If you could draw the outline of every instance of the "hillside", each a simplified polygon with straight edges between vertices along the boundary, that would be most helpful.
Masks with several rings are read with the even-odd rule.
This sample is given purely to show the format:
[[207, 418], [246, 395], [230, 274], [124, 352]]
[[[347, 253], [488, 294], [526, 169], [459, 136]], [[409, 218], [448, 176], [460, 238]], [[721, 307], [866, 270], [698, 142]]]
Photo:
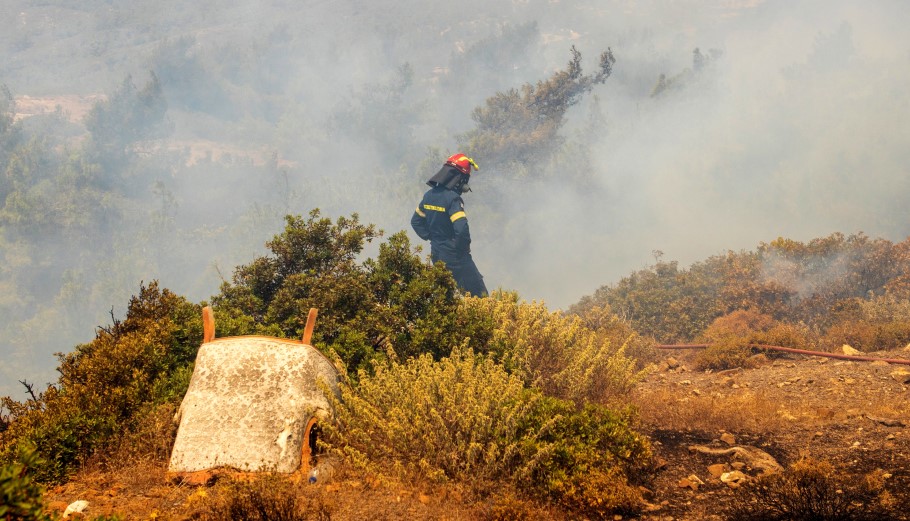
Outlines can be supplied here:
[[[77, 499], [88, 501], [87, 520], [164, 519], [601, 519], [783, 521], [907, 521], [910, 510], [908, 366], [754, 351], [757, 344], [908, 360], [910, 340], [910, 224], [904, 216], [908, 205], [910, 2], [715, 0], [330, 1], [9, 0], [0, 9], [0, 216], [0, 516], [48, 521]], [[218, 337], [251, 335], [300, 340], [309, 310], [319, 309], [311, 346], [330, 359], [340, 378], [331, 421], [320, 424], [318, 449], [334, 471], [312, 485], [300, 476], [245, 480], [223, 475], [203, 488], [168, 481], [164, 473], [175, 438], [174, 415], [189, 387], [204, 335], [203, 308], [217, 316]], [[429, 178], [456, 151], [477, 159], [462, 209], [471, 222], [471, 251], [491, 295], [465, 296], [408, 224]], [[659, 344], [706, 344], [704, 349], [663, 350]], [[280, 444], [293, 432], [284, 417]]]
[[[743, 446], [761, 449], [786, 469], [805, 456], [833, 465], [832, 481], [837, 486], [856, 485], [867, 475], [879, 480], [893, 496], [895, 520], [910, 519], [910, 441], [909, 376], [897, 374], [903, 366], [798, 356], [758, 361], [756, 367], [719, 372], [691, 371], [686, 352], [665, 353], [656, 370], [634, 389], [632, 400], [642, 413], [642, 428], [654, 443], [659, 465], [647, 486], [645, 511], [637, 519], [659, 521], [725, 520], [724, 511], [741, 498], [739, 490], [722, 483], [709, 467], [722, 463], [728, 472], [738, 460], [746, 463], [743, 473], [752, 478], [761, 473], [753, 461], [732, 454], [708, 455], [690, 449], [695, 445], [720, 449]], [[394, 483], [341, 468], [331, 480], [313, 485], [301, 483], [293, 488], [312, 519], [357, 520], [445, 519], [450, 520], [501, 519], [506, 516], [524, 519], [576, 519], [572, 514], [542, 504], [524, 503], [497, 491], [480, 499], [463, 485], [445, 486], [417, 482]], [[88, 500], [90, 517], [115, 514], [124, 519], [195, 519], [206, 511], [206, 501], [221, 492], [220, 483], [213, 488], [195, 488], [165, 482], [165, 461], [115, 461], [112, 469], [90, 464], [67, 483], [49, 490], [50, 505], [60, 511], [76, 499]], [[907, 349], [871, 354], [875, 356], [910, 359]], [[692, 485], [687, 479], [695, 474], [704, 484]], [[725, 434], [733, 435], [733, 441], [720, 441]], [[614, 519], [633, 519], [618, 514]]]

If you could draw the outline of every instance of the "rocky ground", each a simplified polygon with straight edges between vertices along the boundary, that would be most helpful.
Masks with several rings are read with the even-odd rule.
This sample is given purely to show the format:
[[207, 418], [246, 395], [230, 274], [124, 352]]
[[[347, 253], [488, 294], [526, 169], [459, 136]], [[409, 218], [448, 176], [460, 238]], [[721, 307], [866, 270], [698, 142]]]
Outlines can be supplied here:
[[[772, 361], [760, 356], [755, 367], [713, 373], [688, 371], [686, 361], [672, 355], [637, 389], [636, 398], [642, 409], [646, 427], [664, 464], [651, 486], [652, 511], [643, 518], [669, 520], [723, 519], [719, 513], [737, 499], [735, 484], [724, 484], [720, 477], [739, 468], [747, 481], [772, 470], [761, 457], [750, 463], [751, 454], [733, 450], [736, 446], [768, 455], [784, 469], [804, 457], [830, 463], [839, 477], [848, 482], [867, 476], [879, 476], [895, 497], [910, 506], [910, 367], [880, 362], [856, 362], [828, 358], [795, 356]], [[906, 352], [877, 353], [884, 358], [910, 358]], [[910, 519], [910, 508], [907, 515], [896, 519]], [[709, 451], [697, 447], [723, 449]]]
[[[664, 352], [657, 368], [637, 388], [632, 399], [641, 408], [641, 430], [651, 436], [659, 467], [645, 484], [646, 509], [638, 518], [649, 521], [720, 520], [733, 502], [742, 500], [740, 487], [747, 487], [763, 474], [782, 472], [805, 456], [831, 464], [840, 480], [850, 484], [871, 475], [880, 481], [901, 507], [894, 512], [910, 512], [910, 366], [871, 362], [858, 362], [796, 355], [770, 360], [761, 355], [754, 357], [750, 368], [716, 372], [693, 371], [693, 352]], [[570, 519], [552, 508], [518, 503], [506, 492], [481, 500], [457, 487], [435, 487], [417, 483], [389, 484], [340, 470], [336, 476], [315, 485], [300, 484], [301, 498], [316, 519]], [[89, 466], [70, 482], [49, 491], [48, 500], [59, 513], [75, 500], [88, 500], [87, 518], [116, 514], [121, 519], [198, 519], [214, 490], [167, 483], [162, 462], [133, 462], [120, 468]], [[910, 351], [878, 353], [881, 357], [910, 359]], [[910, 514], [897, 513], [892, 519], [910, 520]]]

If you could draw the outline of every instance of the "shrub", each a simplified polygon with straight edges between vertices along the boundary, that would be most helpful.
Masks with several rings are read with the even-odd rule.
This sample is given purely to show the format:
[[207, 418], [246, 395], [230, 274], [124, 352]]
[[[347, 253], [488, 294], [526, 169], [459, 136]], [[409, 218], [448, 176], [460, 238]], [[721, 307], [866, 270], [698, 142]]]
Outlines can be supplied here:
[[698, 352], [695, 358], [695, 364], [698, 369], [723, 370], [745, 366], [751, 353], [750, 343], [748, 339], [735, 337], [726, 337], [711, 344], [705, 349]]
[[631, 411], [615, 412], [591, 403], [580, 410], [571, 402], [546, 396], [523, 385], [522, 381], [488, 356], [475, 356], [470, 350], [459, 349], [436, 363], [428, 354], [400, 364], [392, 363], [379, 364], [372, 376], [362, 370], [357, 388], [344, 388], [335, 413], [337, 424], [325, 427], [330, 450], [343, 455], [357, 467], [441, 481], [458, 481], [480, 488], [492, 481], [510, 480], [527, 493], [552, 500], [574, 510], [604, 514], [618, 510], [632, 510], [637, 503], [638, 491], [628, 483], [651, 457], [647, 441], [631, 430]]
[[872, 476], [862, 477], [858, 479], [840, 474], [828, 463], [806, 458], [795, 463], [784, 473], [762, 477], [752, 486], [742, 488], [738, 498], [726, 514], [728, 519], [742, 521], [869, 521], [896, 518], [897, 512], [890, 511], [881, 481]]
[[333, 222], [314, 210], [307, 217], [286, 215], [286, 229], [267, 243], [271, 253], [235, 270], [232, 283], [223, 283], [220, 295], [213, 298], [213, 307], [223, 335], [260, 334], [300, 339], [309, 307], [319, 308], [319, 323], [312, 340], [315, 346], [328, 352], [335, 351], [354, 375], [359, 368], [371, 368], [371, 361], [393, 353], [401, 359], [431, 351], [437, 358], [443, 356], [457, 343], [454, 326], [454, 312], [457, 304], [455, 282], [443, 266], [427, 266], [412, 248], [404, 232], [396, 234], [379, 246], [379, 256], [359, 264], [355, 261], [365, 245], [381, 235], [372, 225], [361, 225], [356, 214]]
[[41, 463], [33, 448], [24, 448], [18, 452], [17, 460], [11, 463], [0, 466], [0, 519], [7, 520], [29, 520], [42, 521], [52, 519], [44, 513], [43, 488], [35, 482], [29, 471]]
[[[588, 311], [584, 317], [549, 311], [543, 303], [520, 303], [515, 293], [495, 293], [489, 298], [465, 298], [459, 309], [459, 331], [471, 338], [470, 345], [477, 351], [490, 354], [509, 371], [519, 376], [527, 386], [538, 388], [548, 395], [581, 403], [589, 402], [606, 403], [625, 397], [643, 374], [636, 367], [636, 361], [625, 354], [631, 345], [637, 350], [644, 350], [643, 341], [630, 329], [621, 326], [608, 312], [601, 308]], [[592, 329], [589, 325], [597, 324], [599, 329]]]
[[219, 493], [206, 500], [201, 509], [194, 517], [206, 521], [236, 520], [241, 521], [303, 521], [308, 520], [327, 521], [331, 518], [329, 509], [323, 503], [312, 500], [308, 501], [303, 499], [293, 483], [278, 475], [268, 475], [248, 481], [231, 481], [223, 486], [219, 485]]
[[201, 309], [154, 283], [140, 288], [139, 296], [132, 297], [124, 321], [115, 320], [111, 327], [100, 329], [92, 342], [78, 346], [72, 353], [60, 356], [60, 381], [27, 403], [17, 403], [7, 398], [3, 401], [12, 418], [8, 429], [0, 434], [0, 459], [10, 461], [16, 446], [23, 442], [34, 444], [42, 462], [34, 470], [36, 480], [56, 481], [64, 478], [73, 464], [84, 461], [98, 448], [111, 441], [116, 434], [134, 428], [141, 417], [144, 405], [182, 398], [188, 382], [185, 367], [191, 363], [202, 336]]
[[715, 319], [702, 335], [701, 339], [709, 346], [697, 354], [695, 363], [698, 368], [705, 369], [720, 370], [744, 366], [751, 353], [750, 345], [760, 343], [762, 339], [771, 338], [766, 334], [773, 329], [775, 322], [772, 317], [750, 310], [738, 310]]
[[910, 304], [904, 299], [900, 299], [890, 295], [886, 295], [868, 300], [855, 299], [854, 304], [855, 312], [851, 315], [843, 315], [826, 330], [822, 343], [830, 348], [839, 348], [844, 343], [864, 351], [874, 351], [894, 349], [910, 343]]

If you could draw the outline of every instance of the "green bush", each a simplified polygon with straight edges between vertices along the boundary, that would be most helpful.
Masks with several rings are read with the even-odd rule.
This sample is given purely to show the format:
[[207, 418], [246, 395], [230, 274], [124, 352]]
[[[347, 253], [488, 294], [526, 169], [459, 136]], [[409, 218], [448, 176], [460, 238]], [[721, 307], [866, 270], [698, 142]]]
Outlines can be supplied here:
[[44, 511], [43, 489], [30, 474], [30, 470], [42, 464], [32, 448], [24, 448], [18, 452], [16, 461], [8, 464], [0, 465], [0, 519], [7, 521], [20, 520], [27, 521], [42, 521], [52, 519]]
[[9, 428], [0, 434], [0, 459], [10, 462], [18, 445], [24, 442], [33, 444], [42, 461], [33, 471], [39, 481], [58, 481], [64, 478], [74, 464], [81, 462], [119, 433], [135, 428], [146, 405], [181, 400], [188, 384], [187, 368], [191, 363], [202, 337], [201, 308], [166, 290], [159, 290], [157, 282], [140, 288], [139, 296], [132, 297], [124, 321], [115, 320], [111, 327], [100, 329], [92, 342], [78, 346], [72, 353], [60, 355], [59, 382], [28, 402], [20, 404], [4, 397], [3, 403], [11, 412]]
[[436, 362], [427, 354], [400, 364], [392, 362], [377, 365], [373, 376], [362, 370], [357, 387], [345, 387], [335, 412], [336, 424], [325, 427], [329, 446], [356, 466], [380, 472], [443, 481], [457, 481], [480, 488], [491, 482], [510, 480], [527, 493], [552, 500], [576, 511], [603, 514], [615, 511], [634, 510], [639, 498], [637, 489], [628, 484], [651, 458], [648, 443], [631, 429], [631, 412], [618, 413], [590, 403], [579, 410], [572, 402], [545, 396], [537, 390], [526, 388], [522, 381], [488, 356], [475, 355], [469, 350], [455, 349], [451, 356]]
[[333, 222], [314, 209], [306, 220], [299, 216], [287, 216], [285, 230], [266, 244], [272, 253], [236, 269], [232, 282], [223, 284], [220, 294], [212, 299], [220, 335], [261, 334], [300, 339], [309, 308], [319, 308], [319, 320], [312, 341], [317, 348], [337, 353], [354, 375], [359, 368], [369, 368], [372, 361], [392, 354], [400, 359], [426, 352], [442, 357], [458, 342], [455, 328], [456, 288], [450, 273], [441, 266], [429, 266], [421, 260], [403, 232], [393, 235], [380, 246], [377, 258], [360, 263], [355, 262], [365, 245], [381, 235], [374, 227], [360, 224], [356, 214]]

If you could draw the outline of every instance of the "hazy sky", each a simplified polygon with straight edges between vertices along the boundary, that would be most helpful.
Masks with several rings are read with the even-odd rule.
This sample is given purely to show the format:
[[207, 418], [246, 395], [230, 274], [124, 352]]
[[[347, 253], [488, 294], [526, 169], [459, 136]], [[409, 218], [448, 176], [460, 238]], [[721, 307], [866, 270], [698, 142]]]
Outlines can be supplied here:
[[[910, 232], [905, 210], [910, 204], [910, 30], [910, 3], [899, 1], [763, 1], [759, 0], [621, 1], [514, 0], [510, 2], [388, 2], [305, 2], [284, 17], [280, 2], [225, 3], [137, 2], [121, 7], [99, 2], [96, 11], [74, 11], [67, 20], [47, 20], [59, 11], [22, 2], [5, 1], [0, 14], [17, 19], [16, 29], [0, 37], [0, 79], [17, 95], [89, 94], [109, 91], [129, 72], [141, 78], [160, 43], [192, 34], [197, 49], [213, 54], [211, 42], [232, 42], [266, 66], [272, 59], [286, 67], [270, 71], [270, 88], [300, 103], [268, 129], [248, 120], [227, 125], [189, 113], [174, 114], [175, 138], [188, 138], [204, 127], [236, 144], [246, 142], [268, 147], [264, 135], [290, 142], [319, 163], [289, 170], [296, 195], [288, 200], [296, 214], [317, 206], [331, 217], [356, 211], [389, 232], [405, 229], [424, 182], [438, 168], [414, 173], [414, 186], [393, 194], [350, 195], [366, 176], [382, 175], [373, 161], [379, 138], [336, 138], [302, 121], [325, 121], [340, 104], [392, 79], [395, 68], [406, 62], [413, 66], [415, 101], [429, 104], [415, 144], [442, 147], [440, 161], [455, 151], [456, 135], [471, 130], [470, 109], [499, 90], [542, 79], [567, 64], [572, 44], [583, 53], [586, 70], [594, 69], [597, 54], [610, 46], [617, 59], [613, 76], [570, 112], [563, 133], [569, 143], [578, 145], [589, 173], [580, 186], [575, 180], [576, 158], [568, 158], [565, 170], [502, 201], [496, 171], [482, 168], [465, 198], [474, 241], [473, 254], [489, 288], [517, 289], [522, 297], [560, 308], [653, 262], [655, 249], [684, 266], [726, 250], [750, 249], [780, 236], [803, 241], [837, 232], [857, 233], [901, 242]], [[113, 305], [121, 313], [140, 281], [160, 277], [172, 290], [199, 301], [218, 292], [218, 275], [210, 259], [194, 265], [158, 265], [117, 290], [118, 299], [95, 311], [104, 314]], [[513, 66], [493, 72], [476, 65], [470, 72], [450, 69], [473, 45], [527, 22], [536, 22], [540, 35]], [[9, 363], [1, 375], [0, 394], [13, 393], [18, 378], [47, 383], [54, 379], [49, 348], [37, 348], [12, 370]], [[264, 34], [276, 34], [270, 42], [282, 42], [280, 27], [292, 42], [306, 37], [307, 47], [290, 57], [260, 52]], [[256, 229], [270, 231], [240, 256], [217, 259], [228, 273], [281, 227], [273, 215]], [[93, 35], [90, 45], [73, 45], [81, 30], [109, 24], [121, 29]], [[175, 34], [160, 19], [174, 20], [182, 5], [185, 19], [204, 20]], [[170, 188], [186, 208], [192, 206], [191, 183], [175, 181]], [[692, 72], [694, 48], [718, 56], [696, 74]], [[455, 74], [467, 78], [457, 94], [435, 95]], [[82, 337], [61, 339], [57, 352], [91, 339], [91, 323]], [[243, 54], [216, 57], [243, 75]], [[649, 96], [662, 73], [675, 84], [659, 96]], [[602, 121], [595, 132], [586, 131], [593, 112]], [[328, 194], [333, 203], [314, 200], [314, 194]], [[28, 32], [41, 19], [41, 32]], [[250, 193], [238, 187], [237, 200]]]

